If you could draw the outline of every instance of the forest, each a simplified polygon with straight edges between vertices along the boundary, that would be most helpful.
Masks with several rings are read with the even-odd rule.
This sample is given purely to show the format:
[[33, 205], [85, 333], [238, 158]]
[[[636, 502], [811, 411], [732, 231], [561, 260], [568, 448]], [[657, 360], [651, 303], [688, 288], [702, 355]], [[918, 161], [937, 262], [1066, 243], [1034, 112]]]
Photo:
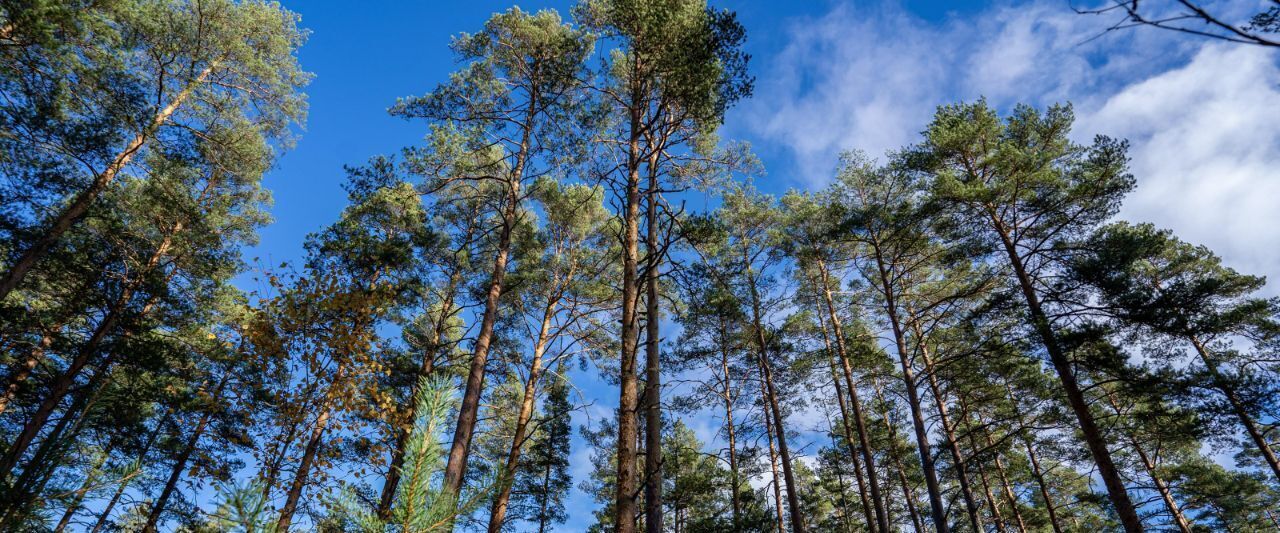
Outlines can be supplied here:
[[[824, 187], [779, 189], [749, 144], [721, 134], [727, 113], [752, 97], [758, 82], [744, 24], [732, 10], [700, 0], [581, 0], [568, 11], [507, 9], [454, 34], [449, 50], [455, 68], [438, 84], [384, 104], [419, 133], [385, 155], [345, 154], [345, 207], [306, 238], [302, 260], [270, 261], [246, 253], [274, 218], [265, 178], [306, 133], [310, 74], [298, 57], [310, 34], [294, 11], [266, 0], [0, 0], [0, 532], [572, 531], [571, 516], [597, 533], [1280, 531], [1280, 301], [1261, 275], [1234, 270], [1214, 251], [1159, 226], [1117, 215], [1137, 184], [1128, 140], [1080, 129], [1073, 104], [999, 106], [980, 98], [938, 106], [911, 141], [881, 156], [846, 146]], [[1280, 47], [1280, 4], [1269, 2], [1246, 24], [1227, 23], [1189, 1], [1197, 26], [1143, 12], [1136, 0], [1104, 8], [1128, 22], [1102, 31], [1163, 31], [1245, 47]]]

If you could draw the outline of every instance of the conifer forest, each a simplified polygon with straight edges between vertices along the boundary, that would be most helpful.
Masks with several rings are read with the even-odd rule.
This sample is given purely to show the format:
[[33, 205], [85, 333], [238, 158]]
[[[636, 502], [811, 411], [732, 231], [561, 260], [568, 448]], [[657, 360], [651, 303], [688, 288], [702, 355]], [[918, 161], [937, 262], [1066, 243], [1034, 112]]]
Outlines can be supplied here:
[[[326, 83], [378, 87], [377, 77], [310, 69], [311, 41], [342, 40], [345, 53], [373, 56], [392, 49], [307, 25], [309, 11], [343, 3], [251, 0], [0, 0], [0, 532], [752, 532], [756, 533], [1280, 532], [1280, 290], [1266, 283], [1280, 202], [1276, 164], [1246, 176], [1155, 164], [1205, 150], [1176, 150], [1152, 159], [1150, 139], [1236, 129], [1280, 162], [1280, 3], [1269, 0], [1007, 4], [1031, 32], [1069, 23], [1090, 39], [1061, 38], [1065, 55], [1106, 45], [1131, 58], [1182, 54], [1184, 70], [1209, 62], [1258, 65], [1248, 93], [1272, 99], [1234, 115], [1207, 104], [1195, 128], [1110, 129], [1099, 113], [1127, 101], [1163, 112], [1155, 72], [1131, 100], [1089, 98], [1108, 86], [1079, 65], [1075, 90], [1057, 93], [1013, 80], [918, 103], [867, 131], [907, 133], [850, 137], [829, 128], [879, 84], [894, 84], [903, 64], [815, 89], [827, 69], [859, 64], [872, 52], [801, 58], [799, 32], [837, 41], [858, 31], [775, 22], [760, 13], [786, 4], [696, 0], [581, 0], [445, 14], [468, 3], [425, 2], [415, 8], [441, 14], [396, 54], [435, 54], [430, 72], [403, 65], [409, 88], [368, 108], [311, 105]], [[852, 101], [770, 129], [772, 138], [837, 146], [787, 155], [749, 125], [797, 111], [774, 90], [789, 67], [797, 89]], [[1135, 208], [1159, 182], [1166, 197], [1208, 201], [1237, 180], [1256, 190], [1248, 206], [1165, 211], [1178, 233]], [[290, 171], [313, 132], [351, 142], [320, 175]], [[917, 40], [924, 31], [967, 33], [958, 15], [884, 31]], [[396, 127], [368, 151], [360, 128], [335, 122], [359, 115]], [[1246, 248], [1219, 249], [1209, 237], [1257, 226]], [[795, 8], [859, 18], [835, 0]], [[973, 74], [997, 78], [1009, 64], [989, 59]], [[946, 42], [930, 42], [939, 58], [968, 53]], [[274, 189], [291, 190], [300, 201], [273, 206]], [[1204, 95], [1227, 80], [1198, 77]], [[271, 228], [306, 227], [289, 240]]]

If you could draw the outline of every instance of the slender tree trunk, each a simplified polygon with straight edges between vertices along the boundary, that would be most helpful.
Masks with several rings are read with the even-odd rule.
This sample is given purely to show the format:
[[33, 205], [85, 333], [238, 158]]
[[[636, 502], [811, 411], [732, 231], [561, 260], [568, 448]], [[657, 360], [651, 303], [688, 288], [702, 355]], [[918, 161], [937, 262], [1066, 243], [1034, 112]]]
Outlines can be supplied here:
[[878, 528], [872, 529], [887, 533], [890, 529], [887, 509], [879, 487], [873, 455], [860, 399], [858, 395], [847, 348], [842, 324], [834, 305], [827, 266], [824, 261], [818, 261], [820, 281], [829, 321], [833, 331], [834, 341], [841, 364], [849, 396], [863, 461], [866, 466], [871, 500]]
[[[53, 341], [53, 332], [43, 334], [38, 344], [32, 350], [8, 380], [0, 397], [0, 414], [3, 414], [20, 389], [24, 385], [47, 352]], [[59, 324], [51, 328], [52, 331], [60, 330], [63, 325]]]
[[119, 483], [117, 488], [112, 497], [102, 511], [91, 533], [99, 533], [107, 524], [113, 511], [135, 475], [139, 473], [146, 460], [149, 453], [171, 415], [171, 412], [167, 411], [161, 419], [143, 447], [139, 455], [138, 470], [126, 476]]
[[721, 359], [721, 370], [723, 377], [722, 399], [724, 404], [729, 457], [732, 519], [731, 525], [735, 530], [739, 528], [741, 519], [740, 474], [737, 456], [736, 428], [734, 418], [734, 399], [732, 387], [732, 377], [729, 364], [728, 337], [727, 326], [722, 316], [719, 320], [719, 344]]
[[549, 340], [551, 327], [556, 310], [556, 299], [552, 299], [545, 307], [538, 335], [534, 345], [532, 363], [525, 383], [521, 405], [506, 462], [503, 468], [499, 485], [499, 491], [492, 504], [488, 526], [489, 533], [500, 533], [508, 507], [514, 477], [519, 464], [522, 448], [527, 437], [528, 426], [533, 414], [536, 400], [538, 383], [543, 371], [542, 358]]
[[1251, 438], [1278, 481], [1280, 481], [1280, 461], [1253, 417], [1248, 411], [1235, 390], [1220, 372], [1218, 364], [1200, 339], [1193, 335], [1187, 337], [1193, 345], [1209, 372], [1214, 386], [1226, 397], [1233, 410]]
[[900, 451], [897, 445], [898, 439], [895, 426], [890, 419], [888, 409], [889, 404], [883, 394], [879, 378], [872, 379], [877, 400], [887, 408], [882, 414], [882, 420], [891, 443], [888, 452], [895, 470], [898, 474], [899, 481], [901, 485], [907, 510], [911, 517], [915, 533], [924, 533], [924, 526], [919, 512], [916, 506], [916, 498], [914, 490], [905, 474], [905, 468], [900, 459]]
[[[979, 474], [979, 479], [983, 489], [987, 504], [990, 510], [997, 532], [1002, 533], [1006, 532], [1006, 525], [998, 503], [992, 491], [990, 482], [983, 461], [977, 460], [975, 464]], [[962, 421], [969, 422], [969, 416], [972, 412], [969, 408], [964, 391], [959, 394], [960, 410], [960, 417]], [[979, 453], [980, 447], [978, 446], [975, 434], [976, 429], [970, 428], [967, 435], [971, 449], [976, 457]]]
[[538, 515], [538, 533], [546, 533], [550, 520], [549, 514], [551, 487], [550, 489], [551, 474], [552, 472], [550, 462], [544, 466], [543, 479], [541, 487], [541, 492], [538, 496], [539, 506], [540, 511]]
[[1000, 238], [1027, 304], [1032, 325], [1040, 336], [1064, 390], [1068, 403], [1076, 417], [1082, 434], [1097, 467], [1098, 475], [1103, 481], [1121, 523], [1127, 532], [1134, 533], [1144, 531], [1141, 519], [1126, 490], [1123, 481], [1107, 447], [1106, 440], [1088, 406], [1088, 401], [1081, 390], [1070, 361], [1063, 350], [1044, 310], [1024, 264], [1002, 221], [993, 214], [991, 220]]
[[899, 360], [922, 468], [930, 501], [932, 519], [937, 533], [947, 533], [949, 530], [934, 461], [930, 448], [923, 412], [905, 336], [899, 316], [896, 301], [896, 293], [891, 283], [888, 271], [878, 243], [873, 241], [872, 246], [877, 266], [882, 293], [885, 299], [885, 311], [890, 323]]
[[867, 526], [867, 530], [873, 533], [879, 531], [877, 522], [874, 517], [874, 511], [866, 489], [862, 468], [862, 463], [859, 459], [860, 447], [855, 442], [850, 432], [853, 424], [849, 416], [841, 383], [835, 363], [836, 355], [832, 349], [832, 345], [822, 313], [818, 313], [819, 320], [825, 347], [830, 355], [831, 372], [842, 422], [842, 432], [849, 450], [850, 457], [854, 464], [855, 480], [857, 484], [862, 509]]
[[[298, 433], [302, 426], [303, 419], [299, 416], [291, 423], [287, 432], [279, 442], [278, 448], [273, 451], [273, 455], [265, 467], [265, 474], [260, 476], [264, 480], [262, 491], [264, 500], [270, 501], [281, 472], [290, 449], [298, 437]], [[314, 383], [301, 397], [309, 399], [314, 392]]]
[[[635, 533], [637, 511], [637, 498], [636, 445], [638, 433], [638, 387], [636, 369], [638, 338], [637, 306], [640, 286], [638, 275], [640, 180], [639, 170], [642, 159], [640, 146], [642, 123], [639, 106], [631, 109], [625, 201], [622, 237], [622, 282], [621, 339], [619, 367], [620, 385], [618, 411], [614, 533]], [[638, 87], [633, 87], [632, 102], [640, 102]]]
[[1017, 433], [1025, 448], [1032, 470], [1032, 474], [1036, 481], [1045, 505], [1050, 524], [1053, 529], [1054, 533], [1063, 533], [1057, 514], [1057, 507], [1053, 500], [1045, 475], [1042, 470], [1031, 439], [1027, 436], [1024, 424], [1021, 417], [1021, 410], [1014, 392], [1007, 380], [1003, 384], [1016, 413], [1018, 413], [1018, 424]]
[[806, 529], [799, 499], [799, 495], [792, 468], [791, 459], [786, 439], [784, 422], [780, 409], [773, 377], [772, 366], [769, 361], [768, 347], [765, 335], [759, 294], [754, 276], [750, 271], [750, 265], [746, 274], [751, 297], [753, 325], [759, 352], [758, 357], [767, 390], [767, 401], [772, 412], [777, 433], [778, 450], [782, 463], [783, 474], [787, 487], [787, 495], [792, 533], [803, 533]]
[[[851, 520], [847, 495], [847, 485], [843, 474], [837, 464], [835, 471], [839, 490], [838, 497], [838, 508], [840, 512], [841, 523], [845, 532], [853, 532], [853, 524]], [[835, 436], [835, 427], [831, 420], [829, 410], [825, 413], [830, 435]], [[867, 503], [865, 492], [861, 493], [864, 510]], [[844, 433], [846, 443], [850, 441], [847, 429], [841, 432]], [[855, 462], [855, 472], [859, 471], [859, 468]], [[851, 450], [849, 456], [857, 456]]]
[[[910, 323], [915, 333], [926, 376], [942, 426], [944, 439], [951, 455], [956, 476], [971, 524], [974, 531], [986, 531], [981, 517], [979, 507], [970, 485], [966, 468], [967, 462], [957, 440], [954, 423], [950, 419], [944, 393], [937, 377], [932, 359], [925, 339], [917, 321], [913, 318]], [[1003, 527], [997, 523], [997, 530], [1003, 531]]]
[[532, 130], [538, 110], [539, 100], [537, 92], [530, 93], [524, 124], [521, 128], [521, 138], [507, 185], [507, 199], [503, 211], [499, 237], [480, 327], [478, 332], [462, 399], [459, 408], [457, 423], [444, 472], [444, 489], [455, 495], [460, 493], [465, 476], [471, 442], [477, 421], [484, 382], [487, 359], [499, 310], [499, 302], [508, 265], [513, 233], [518, 223], [522, 198], [521, 188], [527, 162], [530, 155]]
[[[309, 472], [322, 445], [324, 434], [331, 416], [332, 402], [327, 392], [326, 397], [322, 403], [320, 412], [312, 426], [311, 433], [305, 450], [296, 470], [292, 484], [287, 494], [285, 503], [280, 512], [277, 528], [281, 533], [288, 533], [293, 516], [296, 511], [302, 493], [308, 480]], [[340, 365], [336, 372], [334, 383], [340, 382], [345, 372], [345, 367]]]
[[97, 174], [89, 187], [82, 191], [54, 218], [49, 227], [31, 247], [24, 251], [0, 280], [0, 302], [4, 300], [23, 280], [29, 272], [61, 239], [64, 233], [78, 223], [101, 194], [144, 146], [186, 101], [197, 86], [203, 83], [218, 66], [218, 61], [213, 61], [204, 69], [181, 91], [175, 95], [172, 101], [157, 113], [143, 131], [136, 135], [102, 172]]
[[103, 451], [100, 458], [91, 468], [87, 474], [80, 488], [75, 491], [71, 502], [67, 505], [63, 515], [54, 529], [54, 533], [61, 533], [70, 523], [74, 516], [80, 509], [84, 499], [87, 494], [97, 482], [102, 467], [110, 455], [111, 449], [110, 447]]
[[[177, 457], [160, 495], [153, 504], [146, 524], [143, 529], [143, 533], [154, 533], [157, 529], [160, 519], [186, 468], [192, 454], [195, 450], [200, 439], [205, 432], [212, 416], [211, 405], [206, 407], [194, 430], [189, 437], [178, 457]], [[228, 382], [231, 374], [228, 372], [223, 376], [213, 392], [211, 402], [220, 403], [224, 388]]]
[[[774, 431], [768, 402], [762, 401], [762, 416], [764, 420], [769, 453], [776, 518], [775, 523], [777, 533], [783, 533], [785, 529], [785, 522], [782, 499], [781, 486], [781, 475], [779, 471], [778, 460], [775, 444]], [[761, 387], [763, 396], [765, 388], [763, 376], [763, 369], [761, 369]]]
[[659, 155], [655, 150], [650, 156], [648, 164], [649, 180], [647, 220], [646, 309], [645, 319], [646, 331], [645, 434], [645, 525], [646, 533], [663, 533], [663, 515], [662, 492], [663, 487], [662, 456], [661, 379], [658, 286], [662, 248], [658, 242], [657, 159]]
[[[1019, 502], [1008, 477], [1006, 468], [1001, 458], [999, 453], [994, 453], [994, 461], [1003, 490], [1004, 497], [1010, 506], [1019, 531], [1025, 533], [1028, 531], [1025, 521], [1020, 508]], [[993, 449], [995, 443], [990, 432], [983, 431], [988, 449]], [[982, 423], [981, 416], [978, 421]]]
[[[378, 515], [384, 520], [388, 519], [398, 485], [401, 478], [403, 463], [410, 434], [416, 417], [416, 398], [420, 379], [411, 385], [407, 409], [402, 420], [403, 425], [395, 428], [397, 436], [392, 454], [384, 480], [377, 510]], [[440, 315], [436, 320], [428, 350], [423, 354], [417, 376], [419, 378], [431, 376], [435, 368], [435, 359], [442, 347], [443, 334], [452, 313], [454, 299], [461, 280], [461, 271], [454, 271], [449, 278], [441, 304]]]
[[[1006, 531], [1005, 521], [990, 486], [989, 478], [986, 473], [985, 467], [979, 462], [977, 466], [979, 477], [997, 532], [1002, 533]], [[972, 433], [969, 439], [973, 439]]]
[[[1162, 501], [1178, 529], [1182, 533], [1192, 533], [1191, 525], [1173, 496], [1169, 485], [1159, 473], [1156, 464], [1135, 436], [1126, 432], [1127, 439], [1132, 447], [1139, 457], [1145, 470], [1155, 486]], [[1108, 402], [1118, 416], [1129, 418], [1128, 414], [1123, 412], [1121, 406], [1114, 396], [1108, 389], [1104, 393]]]

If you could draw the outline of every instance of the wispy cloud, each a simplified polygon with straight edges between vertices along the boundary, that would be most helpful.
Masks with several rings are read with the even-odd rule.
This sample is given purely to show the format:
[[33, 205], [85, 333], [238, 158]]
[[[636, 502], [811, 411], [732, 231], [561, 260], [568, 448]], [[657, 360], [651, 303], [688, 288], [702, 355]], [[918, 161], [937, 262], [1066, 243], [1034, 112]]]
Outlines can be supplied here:
[[1038, 106], [1071, 101], [1079, 118], [1075, 134], [1085, 142], [1097, 133], [1130, 139], [1137, 186], [1121, 216], [1174, 229], [1184, 239], [1213, 248], [1239, 269], [1280, 281], [1280, 174], [1280, 89], [1280, 55], [1265, 50], [1226, 45], [1168, 32], [1144, 29], [1101, 34], [1108, 21], [1076, 14], [1060, 1], [997, 7], [932, 23], [892, 5], [839, 4], [823, 16], [796, 19], [784, 24], [790, 43], [774, 56], [759, 58], [762, 69], [756, 97], [744, 106], [733, 125], [765, 151], [781, 155], [770, 162], [770, 178], [813, 189], [829, 181], [839, 151], [858, 148], [876, 157], [915, 141], [937, 105], [983, 98], [1002, 110], [1021, 102]]

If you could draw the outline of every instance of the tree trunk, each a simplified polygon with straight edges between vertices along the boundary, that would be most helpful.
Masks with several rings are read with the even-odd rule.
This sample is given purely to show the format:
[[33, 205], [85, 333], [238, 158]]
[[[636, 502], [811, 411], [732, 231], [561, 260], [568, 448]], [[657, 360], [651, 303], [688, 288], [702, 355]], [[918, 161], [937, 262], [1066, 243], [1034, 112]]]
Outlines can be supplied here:
[[878, 243], [872, 242], [882, 293], [885, 299], [885, 311], [890, 323], [899, 360], [917, 445], [931, 505], [931, 514], [937, 533], [947, 533], [949, 530], [934, 461], [930, 448], [923, 412], [904, 332], [898, 314], [895, 291], [891, 283], [888, 271]]
[[[1028, 531], [1026, 524], [1019, 505], [1018, 499], [1009, 480], [1003, 461], [997, 452], [994, 456], [994, 461], [1003, 490], [1004, 496], [1006, 500], [1011, 507], [1012, 512], [1020, 532], [1025, 533]], [[993, 448], [995, 444], [990, 432], [984, 432], [986, 444], [989, 449]], [[981, 424], [981, 417], [979, 421]]]
[[481, 397], [483, 393], [487, 357], [493, 337], [493, 330], [499, 310], [499, 303], [512, 244], [512, 236], [520, 217], [521, 190], [525, 169], [530, 152], [533, 123], [538, 111], [538, 94], [534, 92], [530, 94], [524, 123], [521, 128], [521, 138], [507, 185], [507, 199], [503, 211], [498, 243], [480, 327], [474, 346], [474, 350], [458, 415], [457, 423], [444, 473], [443, 488], [454, 495], [459, 495], [464, 481], [471, 443], [478, 417]]
[[[1182, 533], [1192, 533], [1191, 525], [1173, 496], [1170, 488], [1157, 469], [1157, 465], [1134, 435], [1127, 433], [1127, 439], [1139, 457], [1145, 470], [1155, 486], [1162, 501], [1178, 529]], [[1104, 391], [1104, 395], [1118, 417], [1129, 418], [1128, 414], [1122, 412], [1122, 408], [1110, 390]]]
[[[53, 333], [45, 333], [36, 347], [32, 349], [28, 356], [12, 375], [5, 386], [3, 394], [0, 394], [0, 414], [4, 413], [10, 403], [38, 365], [51, 345], [53, 338]], [[61, 324], [54, 326], [51, 330], [56, 331], [61, 329]]]
[[97, 481], [103, 465], [107, 460], [110, 454], [111, 448], [102, 451], [101, 458], [92, 466], [80, 488], [74, 492], [72, 501], [67, 505], [63, 515], [54, 529], [54, 533], [61, 533], [70, 523], [76, 513], [80, 508], [86, 495]]
[[792, 533], [802, 533], [806, 530], [797, 488], [792, 468], [790, 454], [786, 440], [785, 427], [779, 404], [768, 352], [768, 348], [764, 330], [760, 298], [754, 277], [748, 264], [746, 275], [750, 292], [752, 308], [752, 319], [755, 332], [754, 336], [759, 351], [758, 358], [765, 381], [767, 392], [766, 400], [769, 404], [777, 434], [778, 450], [782, 464], [783, 474], [787, 487], [787, 495]]
[[[143, 529], [143, 533], [155, 533], [161, 517], [182, 475], [185, 471], [187, 464], [199, 441], [206, 430], [212, 416], [210, 410], [213, 406], [205, 406], [204, 412], [176, 460], [169, 476], [160, 495], [153, 504], [146, 524]], [[221, 379], [214, 391], [211, 399], [211, 403], [220, 403], [223, 390], [230, 378], [230, 373], [226, 373]]]
[[1070, 361], [1063, 350], [1044, 310], [1023, 262], [1003, 223], [993, 214], [991, 218], [994, 227], [999, 235], [1026, 302], [1033, 327], [1041, 338], [1054, 368], [1063, 387], [1069, 405], [1076, 417], [1082, 434], [1097, 467], [1098, 475], [1103, 481], [1118, 517], [1127, 532], [1134, 533], [1143, 531], [1142, 522], [1125, 488], [1123, 481], [1107, 447], [1106, 440], [1088, 406], [1088, 401], [1081, 390]]
[[[322, 403], [320, 412], [312, 426], [311, 434], [301, 460], [298, 465], [291, 487], [287, 494], [285, 503], [280, 512], [280, 517], [277, 523], [277, 530], [282, 533], [288, 533], [293, 516], [296, 511], [302, 492], [307, 482], [310, 470], [321, 447], [325, 431], [331, 415], [331, 402], [326, 391], [326, 397]], [[346, 367], [340, 365], [336, 372], [334, 383], [341, 382]]]
[[[953, 465], [973, 531], [985, 531], [978, 504], [974, 495], [967, 476], [966, 466], [967, 462], [956, 438], [955, 426], [950, 419], [944, 393], [938, 380], [928, 347], [919, 324], [913, 317], [911, 323], [924, 365], [924, 370], [938, 413], [947, 447], [952, 457]], [[1003, 531], [1003, 527], [997, 523], [997, 531]]]
[[[776, 531], [780, 533], [784, 533], [785, 523], [781, 490], [781, 475], [779, 471], [778, 461], [775, 443], [774, 430], [770, 412], [769, 403], [762, 401], [762, 417], [764, 421], [768, 446], [774, 496], [774, 503], [776, 517], [775, 521]], [[762, 368], [760, 381], [763, 396], [765, 389], [763, 374]]]
[[109, 520], [113, 510], [123, 495], [134, 475], [140, 473], [150, 451], [159, 436], [163, 431], [163, 427], [172, 414], [167, 410], [142, 449], [138, 461], [139, 469], [128, 475], [120, 481], [117, 489], [102, 511], [94, 527], [90, 533], [99, 533], [106, 525]]
[[62, 235], [79, 221], [101, 194], [144, 146], [173, 115], [191, 94], [195, 87], [203, 83], [218, 65], [218, 61], [213, 61], [194, 78], [184, 89], [174, 96], [173, 100], [156, 114], [145, 129], [132, 139], [104, 170], [96, 175], [89, 187], [79, 193], [54, 219], [43, 235], [30, 248], [26, 249], [0, 280], [0, 301], [4, 300], [22, 281], [29, 272], [61, 239]]
[[1041, 468], [1033, 444], [1027, 435], [1021, 416], [1021, 411], [1015, 394], [1007, 379], [1004, 384], [1010, 400], [1014, 407], [1014, 412], [1018, 414], [1018, 424], [1017, 433], [1026, 450], [1033, 474], [1044, 501], [1049, 520], [1054, 533], [1063, 533], [1057, 515], [1057, 509], [1050, 492], [1044, 473]]
[[875, 462], [871, 447], [865, 420], [852, 371], [849, 354], [847, 349], [842, 325], [834, 304], [826, 262], [818, 261], [820, 280], [828, 317], [832, 327], [837, 351], [850, 397], [854, 420], [864, 464], [867, 468], [869, 489], [879, 531], [886, 533], [890, 531], [888, 514], [875, 472]]
[[[622, 282], [621, 339], [619, 367], [620, 385], [618, 411], [614, 533], [634, 533], [637, 513], [636, 445], [638, 433], [638, 387], [636, 369], [638, 337], [637, 305], [639, 296], [638, 261], [640, 185], [639, 169], [642, 158], [640, 147], [641, 121], [640, 108], [632, 108], [631, 113], [630, 134], [626, 166], [627, 178], [622, 237]], [[633, 91], [633, 102], [641, 100]]]
[[663, 533], [663, 516], [662, 493], [663, 486], [662, 457], [661, 379], [658, 286], [662, 247], [658, 244], [657, 159], [659, 154], [655, 151], [650, 156], [648, 165], [649, 177], [647, 220], [646, 311], [645, 316], [646, 334], [645, 429], [645, 525], [646, 533]]
[[[868, 531], [872, 533], [879, 531], [878, 524], [874, 516], [875, 511], [868, 496], [862, 468], [862, 463], [859, 459], [860, 447], [855, 442], [850, 432], [853, 425], [846, 406], [845, 397], [835, 363], [836, 355], [832, 349], [832, 345], [822, 313], [818, 313], [824, 344], [830, 357], [831, 372], [842, 423], [842, 433], [848, 447], [850, 456], [854, 465], [855, 479], [858, 489], [863, 512]], [[873, 469], [870, 474], [875, 477]]]
[[729, 458], [732, 520], [731, 524], [734, 530], [738, 529], [741, 519], [740, 474], [736, 450], [737, 444], [734, 417], [734, 398], [732, 392], [732, 379], [729, 363], [728, 341], [727, 327], [722, 316], [719, 321], [720, 325], [719, 335], [720, 339], [719, 345], [721, 358], [721, 371], [723, 375], [723, 383], [722, 396], [724, 404]]
[[499, 491], [492, 504], [488, 526], [489, 533], [500, 533], [508, 507], [513, 482], [527, 435], [528, 426], [533, 414], [536, 400], [538, 383], [543, 371], [542, 359], [549, 340], [552, 321], [555, 315], [557, 303], [553, 300], [547, 303], [533, 351], [533, 357], [524, 389], [521, 405], [506, 462], [501, 473], [499, 484]]
[[[882, 415], [882, 420], [891, 443], [888, 452], [894, 468], [897, 472], [899, 481], [901, 485], [907, 510], [910, 515], [915, 533], [924, 533], [924, 527], [918, 510], [916, 506], [916, 497], [913, 489], [905, 473], [905, 468], [900, 459], [899, 450], [896, 444], [898, 440], [896, 432], [896, 426], [890, 421], [887, 410]], [[887, 408], [888, 404], [882, 392], [880, 383], [878, 378], [872, 380], [877, 399]]]
[[416, 399], [420, 378], [429, 376], [434, 372], [435, 359], [442, 348], [441, 344], [448, 319], [452, 313], [454, 299], [461, 280], [461, 272], [455, 271], [450, 275], [441, 304], [440, 316], [437, 318], [428, 350], [424, 353], [417, 375], [418, 379], [411, 385], [409, 399], [401, 426], [394, 428], [397, 435], [378, 504], [377, 513], [383, 520], [388, 519], [398, 485], [401, 478], [403, 463], [410, 434], [416, 418]]
[[1226, 397], [1235, 413], [1272, 471], [1277, 480], [1280, 481], [1280, 461], [1261, 430], [1240, 399], [1234, 387], [1230, 385], [1220, 372], [1218, 365], [1204, 344], [1194, 335], [1187, 336], [1211, 375], [1214, 386]]

